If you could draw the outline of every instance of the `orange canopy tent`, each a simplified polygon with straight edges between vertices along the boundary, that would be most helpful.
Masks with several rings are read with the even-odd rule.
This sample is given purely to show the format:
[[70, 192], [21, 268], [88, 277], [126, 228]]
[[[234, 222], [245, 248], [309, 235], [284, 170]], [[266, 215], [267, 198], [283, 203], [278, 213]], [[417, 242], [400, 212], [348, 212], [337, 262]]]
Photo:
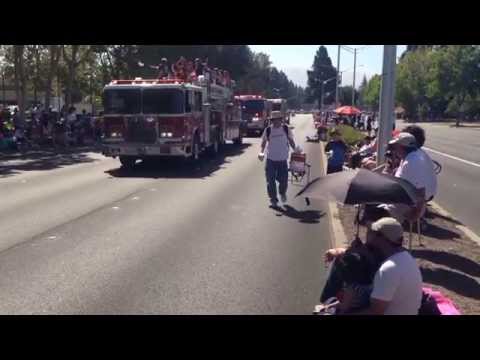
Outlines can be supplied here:
[[335, 112], [336, 113], [340, 115], [356, 115], [361, 114], [361, 111], [355, 107], [351, 106], [343, 106], [336, 109]]

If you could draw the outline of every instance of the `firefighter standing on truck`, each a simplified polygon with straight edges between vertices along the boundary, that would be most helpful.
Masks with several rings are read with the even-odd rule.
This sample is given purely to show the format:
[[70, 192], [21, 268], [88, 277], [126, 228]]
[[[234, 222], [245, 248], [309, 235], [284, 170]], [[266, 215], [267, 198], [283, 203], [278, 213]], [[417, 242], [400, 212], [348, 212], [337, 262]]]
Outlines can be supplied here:
[[282, 124], [282, 118], [274, 118], [271, 125], [265, 129], [262, 136], [261, 151], [258, 156], [260, 161], [263, 161], [265, 154], [265, 147], [267, 158], [265, 168], [268, 195], [270, 199], [271, 206], [276, 207], [278, 203], [277, 192], [277, 186], [276, 182], [278, 181], [281, 200], [284, 204], [287, 200], [286, 192], [288, 185], [288, 166], [289, 146], [295, 150], [295, 144], [292, 132], [287, 125]]

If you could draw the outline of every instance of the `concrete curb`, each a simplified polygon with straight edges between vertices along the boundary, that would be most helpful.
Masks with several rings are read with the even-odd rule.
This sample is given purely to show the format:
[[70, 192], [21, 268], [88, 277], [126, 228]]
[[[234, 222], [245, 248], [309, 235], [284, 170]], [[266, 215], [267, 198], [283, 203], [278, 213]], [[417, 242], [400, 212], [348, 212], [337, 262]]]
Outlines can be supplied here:
[[[329, 201], [328, 204], [328, 208], [329, 226], [331, 238], [331, 244], [332, 248], [343, 247], [348, 246], [348, 241], [342, 224], [340, 219], [338, 207], [337, 203]], [[321, 147], [322, 165], [322, 175], [326, 175], [327, 165], [328, 161], [326, 155], [324, 151], [325, 142], [320, 142]]]
[[[480, 237], [474, 232], [470, 229], [464, 225], [455, 225], [455, 229], [456, 228], [462, 232], [468, 238], [480, 246]], [[442, 216], [451, 218], [456, 221], [461, 222], [457, 219], [451, 214], [446, 210], [436, 203], [431, 201], [430, 206], [430, 207]]]

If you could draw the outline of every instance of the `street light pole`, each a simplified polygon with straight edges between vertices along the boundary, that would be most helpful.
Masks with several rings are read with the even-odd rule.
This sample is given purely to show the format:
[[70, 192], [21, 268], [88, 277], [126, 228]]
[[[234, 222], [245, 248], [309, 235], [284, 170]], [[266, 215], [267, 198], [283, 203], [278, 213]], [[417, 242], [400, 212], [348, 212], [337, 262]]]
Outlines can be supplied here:
[[[333, 80], [337, 80], [338, 78], [338, 73], [337, 76], [334, 77], [321, 82], [321, 93], [320, 106], [320, 110], [323, 110], [324, 98], [324, 85], [329, 82]], [[329, 94], [331, 93], [326, 93]]]
[[352, 96], [352, 106], [355, 106], [355, 91], [356, 73], [356, 59], [357, 49], [354, 49], [354, 61], [353, 78]]
[[94, 109], [94, 97], [93, 80], [93, 74], [91, 74], [90, 77], [90, 85], [91, 107], [91, 111], [93, 117], [95, 112]]
[[341, 45], [338, 45], [337, 64], [337, 68], [336, 87], [335, 108], [338, 108], [339, 104], [339, 86], [340, 68], [340, 59], [341, 49]]
[[384, 45], [383, 67], [382, 76], [380, 102], [380, 119], [378, 139], [378, 147], [377, 166], [383, 164], [385, 160], [386, 145], [391, 138], [393, 128], [394, 114], [395, 81], [396, 59], [396, 45]]
[[324, 101], [324, 89], [325, 81], [322, 81], [321, 88], [321, 102], [320, 111], [323, 111]]

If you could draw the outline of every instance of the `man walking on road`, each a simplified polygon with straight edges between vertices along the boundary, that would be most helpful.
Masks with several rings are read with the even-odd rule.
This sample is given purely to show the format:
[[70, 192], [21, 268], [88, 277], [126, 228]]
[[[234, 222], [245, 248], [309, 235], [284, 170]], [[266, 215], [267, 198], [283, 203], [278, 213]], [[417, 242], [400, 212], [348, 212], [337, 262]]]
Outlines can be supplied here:
[[278, 202], [277, 193], [277, 180], [279, 184], [279, 191], [283, 204], [287, 201], [286, 193], [288, 184], [288, 166], [289, 146], [295, 150], [295, 144], [292, 132], [287, 125], [282, 124], [282, 118], [272, 119], [272, 124], [266, 128], [262, 136], [261, 151], [258, 158], [262, 161], [264, 157], [265, 147], [267, 159], [265, 169], [266, 173], [267, 187], [268, 195], [272, 206], [276, 207]]

